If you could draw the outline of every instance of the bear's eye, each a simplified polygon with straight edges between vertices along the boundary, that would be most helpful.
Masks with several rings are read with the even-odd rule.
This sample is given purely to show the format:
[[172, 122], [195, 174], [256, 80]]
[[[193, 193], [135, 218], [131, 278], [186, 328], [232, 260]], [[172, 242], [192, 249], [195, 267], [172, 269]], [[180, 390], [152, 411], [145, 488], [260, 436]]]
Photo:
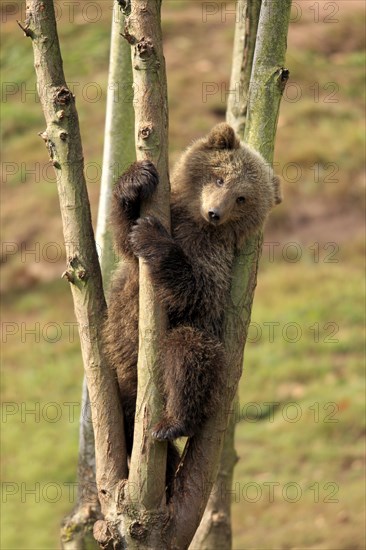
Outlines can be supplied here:
[[236, 200], [237, 203], [242, 204], [245, 202], [245, 197], [240, 196], [240, 198], [239, 196]]
[[216, 185], [220, 186], [220, 187], [224, 185], [224, 180], [222, 178], [218, 178], [217, 180], [216, 178]]

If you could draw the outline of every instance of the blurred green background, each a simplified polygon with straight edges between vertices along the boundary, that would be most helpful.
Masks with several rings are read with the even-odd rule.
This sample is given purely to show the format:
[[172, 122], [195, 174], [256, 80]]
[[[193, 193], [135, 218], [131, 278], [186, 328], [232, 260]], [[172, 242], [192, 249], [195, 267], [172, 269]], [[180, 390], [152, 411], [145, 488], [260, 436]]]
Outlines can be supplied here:
[[[285, 200], [268, 221], [241, 387], [241, 399], [236, 438], [240, 460], [236, 466], [233, 493], [234, 549], [297, 549], [358, 550], [365, 549], [364, 441], [365, 427], [364, 394], [364, 106], [365, 33], [363, 0], [349, 0], [332, 2], [294, 1], [288, 44], [287, 65], [292, 75], [281, 106], [275, 155], [276, 172], [282, 176]], [[61, 519], [72, 507], [77, 457], [82, 365], [69, 287], [60, 277], [65, 261], [55, 180], [46, 149], [37, 134], [46, 128], [36, 93], [31, 43], [17, 27], [16, 19], [24, 20], [24, 2], [1, 2], [2, 31], [2, 271], [2, 452], [1, 549], [58, 549], [58, 530]], [[205, 2], [189, 0], [163, 0], [163, 26], [169, 90], [171, 163], [186, 145], [224, 119], [229, 83], [234, 24], [234, 2]], [[95, 2], [56, 2], [60, 38], [67, 81], [73, 83], [79, 112], [93, 217], [96, 221], [102, 155], [111, 14], [110, 0]]]

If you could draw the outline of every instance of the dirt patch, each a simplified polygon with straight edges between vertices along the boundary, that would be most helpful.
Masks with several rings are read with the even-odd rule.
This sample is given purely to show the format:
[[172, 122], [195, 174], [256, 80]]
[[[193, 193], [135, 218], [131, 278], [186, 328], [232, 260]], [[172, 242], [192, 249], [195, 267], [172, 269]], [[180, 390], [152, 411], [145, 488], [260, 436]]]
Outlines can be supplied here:
[[269, 223], [265, 233], [268, 238], [282, 242], [287, 242], [291, 240], [307, 244], [318, 242], [319, 244], [332, 243], [341, 244], [360, 241], [364, 238], [365, 232], [365, 221], [361, 210], [347, 206], [343, 207], [339, 205], [312, 199], [293, 207], [291, 211], [287, 213], [284, 220], [282, 218], [280, 224]]

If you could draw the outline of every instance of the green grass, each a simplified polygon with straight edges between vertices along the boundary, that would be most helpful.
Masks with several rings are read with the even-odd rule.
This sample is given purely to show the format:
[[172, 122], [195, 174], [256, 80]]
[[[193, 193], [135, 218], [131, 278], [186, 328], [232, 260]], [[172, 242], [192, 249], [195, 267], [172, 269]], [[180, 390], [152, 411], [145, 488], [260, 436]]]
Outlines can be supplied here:
[[[1, 437], [2, 449], [6, 451], [2, 458], [2, 548], [56, 548], [59, 524], [62, 517], [73, 506], [69, 499], [70, 483], [75, 481], [82, 372], [81, 356], [76, 334], [74, 341], [70, 336], [67, 323], [73, 321], [71, 298], [67, 285], [61, 281], [47, 285], [41, 285], [27, 293], [18, 293], [17, 299], [12, 306], [13, 296], [5, 299], [3, 305], [6, 312], [3, 317], [2, 390], [2, 430]], [[11, 329], [15, 326], [18, 332], [13, 336]]]
[[[263, 252], [241, 386], [241, 404], [236, 435], [237, 451], [241, 459], [236, 466], [233, 500], [234, 550], [271, 549], [361, 550], [365, 547], [363, 466], [365, 422], [364, 407], [364, 288], [363, 283], [364, 247], [360, 214], [364, 199], [363, 181], [364, 137], [361, 125], [364, 103], [364, 33], [360, 8], [349, 10], [342, 4], [338, 25], [313, 24], [304, 6], [302, 21], [290, 28], [288, 61], [292, 82], [302, 94], [298, 102], [282, 101], [276, 152], [280, 175], [289, 162], [298, 164], [303, 176], [295, 183], [284, 180], [285, 203], [272, 214], [264, 240], [278, 242], [273, 263]], [[18, 30], [13, 18], [3, 25], [2, 81], [20, 87], [17, 93], [6, 96], [2, 106], [3, 160], [16, 166], [15, 173], [5, 172], [2, 201], [3, 241], [18, 244], [18, 249], [2, 266], [3, 349], [2, 354], [2, 511], [1, 547], [5, 550], [58, 549], [58, 528], [63, 516], [72, 509], [71, 486], [76, 476], [82, 366], [78, 340], [70, 338], [68, 324], [74, 321], [72, 302], [67, 283], [59, 278], [64, 268], [64, 252], [55, 264], [45, 261], [42, 252], [49, 242], [56, 242], [63, 251], [61, 226], [55, 183], [43, 177], [49, 155], [37, 134], [45, 129], [41, 108], [34, 96], [23, 94], [35, 87], [31, 44]], [[169, 79], [171, 159], [195, 137], [223, 118], [229, 80], [233, 18], [222, 21], [219, 14], [203, 25], [201, 3], [169, 0], [163, 3], [165, 47]], [[67, 81], [80, 83], [75, 87], [86, 161], [101, 164], [110, 24], [109, 4], [105, 1], [100, 22], [89, 25], [76, 9], [73, 24], [63, 15], [59, 27]], [[297, 242], [302, 254], [298, 262], [285, 261], [281, 253], [287, 242]], [[90, 82], [96, 82], [103, 94], [99, 102], [88, 102], [83, 93]], [[217, 82], [221, 91], [203, 101], [202, 90], [206, 82]], [[94, 220], [97, 208], [98, 182], [88, 182]], [[336, 242], [335, 263], [327, 263], [327, 242]], [[336, 83], [336, 103], [329, 103], [328, 83]], [[337, 164], [337, 182], [330, 181], [331, 163]], [[23, 255], [38, 243], [42, 254]], [[313, 163], [320, 163], [319, 182], [314, 179]], [[314, 262], [314, 246], [319, 242], [319, 262]], [[273, 323], [274, 337], [270, 342], [268, 323]], [[293, 502], [294, 490], [302, 492], [297, 502]], [[333, 491], [338, 502], [328, 502]], [[58, 341], [52, 341], [57, 323]], [[299, 341], [291, 342], [298, 330]], [[28, 170], [37, 166], [36, 175]]]

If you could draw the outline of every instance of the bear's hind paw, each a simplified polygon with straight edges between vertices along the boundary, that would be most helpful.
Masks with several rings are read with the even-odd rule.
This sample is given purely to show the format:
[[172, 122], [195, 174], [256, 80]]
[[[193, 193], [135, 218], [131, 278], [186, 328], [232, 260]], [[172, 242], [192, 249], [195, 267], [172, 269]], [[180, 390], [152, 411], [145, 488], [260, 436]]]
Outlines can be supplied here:
[[152, 436], [156, 439], [160, 441], [174, 440], [180, 437], [188, 437], [192, 435], [186, 429], [184, 425], [175, 421], [166, 419], [160, 422], [153, 428], [152, 432]]

